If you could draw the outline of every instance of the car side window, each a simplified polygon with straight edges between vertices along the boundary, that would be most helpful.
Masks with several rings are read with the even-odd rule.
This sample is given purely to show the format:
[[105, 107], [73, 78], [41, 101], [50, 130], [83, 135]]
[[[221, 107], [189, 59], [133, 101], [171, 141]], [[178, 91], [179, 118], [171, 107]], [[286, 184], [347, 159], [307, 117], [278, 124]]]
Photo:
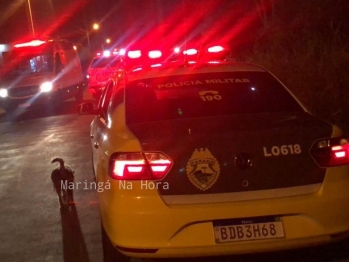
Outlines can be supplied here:
[[111, 80], [106, 86], [106, 87], [102, 96], [99, 104], [100, 112], [100, 117], [106, 120], [108, 106], [109, 106], [110, 101], [112, 94], [114, 84]]
[[124, 95], [125, 83], [125, 79], [124, 77], [120, 77], [113, 91], [112, 96], [112, 100], [108, 109], [108, 113], [110, 113], [114, 111], [117, 107], [119, 105], [123, 103], [124, 101]]

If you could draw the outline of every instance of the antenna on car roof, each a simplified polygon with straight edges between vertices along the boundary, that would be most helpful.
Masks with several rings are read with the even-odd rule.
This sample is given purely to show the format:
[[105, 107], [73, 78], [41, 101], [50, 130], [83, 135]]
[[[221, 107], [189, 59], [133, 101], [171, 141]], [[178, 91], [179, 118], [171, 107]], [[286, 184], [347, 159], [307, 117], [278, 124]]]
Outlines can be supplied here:
[[[182, 4], [183, 18], [183, 27], [186, 28], [186, 24], [187, 20], [186, 15], [185, 0], [182, 0]], [[184, 50], [188, 49], [187, 48], [187, 33], [184, 29], [183, 31], [185, 32], [184, 35]]]

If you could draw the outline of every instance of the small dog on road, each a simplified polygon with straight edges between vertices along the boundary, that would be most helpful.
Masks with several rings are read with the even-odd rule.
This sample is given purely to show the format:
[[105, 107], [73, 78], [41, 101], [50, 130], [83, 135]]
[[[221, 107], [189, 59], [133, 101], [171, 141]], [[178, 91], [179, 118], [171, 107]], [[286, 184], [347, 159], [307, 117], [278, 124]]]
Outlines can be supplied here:
[[63, 159], [61, 158], [55, 158], [51, 160], [51, 163], [55, 163], [58, 162], [59, 166], [51, 172], [51, 179], [55, 190], [58, 196], [60, 205], [61, 208], [69, 206], [69, 204], [73, 204], [73, 190], [68, 186], [72, 183], [74, 183], [74, 172], [70, 167], [65, 165]]

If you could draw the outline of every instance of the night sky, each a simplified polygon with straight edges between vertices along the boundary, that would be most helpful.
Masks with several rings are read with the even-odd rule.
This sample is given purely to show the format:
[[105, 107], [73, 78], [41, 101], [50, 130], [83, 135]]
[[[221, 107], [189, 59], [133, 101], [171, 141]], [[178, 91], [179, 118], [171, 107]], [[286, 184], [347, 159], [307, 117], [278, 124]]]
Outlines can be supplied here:
[[[98, 32], [92, 31], [90, 35], [91, 39], [100, 42], [107, 38], [111, 38], [114, 43], [132, 41], [131, 39], [141, 38], [150, 32], [155, 33], [150, 37], [162, 40], [167, 37], [168, 33], [178, 27], [184, 27], [180, 30], [191, 31], [191, 34], [205, 30], [209, 23], [213, 21], [229, 6], [238, 1], [232, 0], [137, 0], [30, 0], [34, 27], [36, 36], [46, 36], [64, 38], [77, 42], [86, 42], [86, 31], [91, 29], [92, 23], [97, 22], [102, 26]], [[0, 18], [0, 43], [6, 43], [32, 37], [27, 0], [13, 0], [11, 1], [0, 1], [0, 10], [2, 10]], [[193, 21], [185, 22], [189, 16]], [[163, 39], [159, 39], [160, 33]]]
[[[123, 22], [126, 18], [135, 19], [145, 13], [151, 13], [153, 7], [160, 1], [148, 0], [73, 0], [30, 0], [35, 33], [39, 36], [47, 35], [56, 37], [69, 38], [76, 40], [79, 39], [79, 33], [83, 38], [83, 30], [90, 30], [92, 23], [97, 22], [101, 24], [100, 34], [105, 35], [118, 33], [125, 30], [125, 23]], [[26, 36], [31, 36], [32, 34], [30, 23], [27, 0], [13, 0], [11, 1], [0, 1], [0, 10], [2, 11], [0, 17], [0, 42], [7, 42], [16, 41]]]
[[[78, 0], [74, 1], [68, 0], [30, 0], [35, 34], [38, 36], [70, 37], [77, 38], [76, 32], [79, 27], [83, 28], [85, 23], [91, 22], [93, 16], [98, 17], [90, 11], [93, 10], [93, 1], [89, 0]], [[0, 10], [2, 10], [0, 18], [0, 42], [9, 42], [32, 36], [32, 31], [31, 31], [27, 0], [12, 0], [10, 1], [0, 1]]]
[[[281, 6], [290, 5], [290, 1], [284, 0], [30, 0], [36, 37], [64, 38], [87, 46], [87, 32], [93, 46], [97, 48], [103, 45], [106, 38], [110, 38], [113, 45], [123, 45], [146, 37], [150, 40], [164, 43], [169, 41], [178, 42], [190, 39], [204, 41], [222, 41], [242, 45], [252, 43], [254, 38], [258, 37], [257, 29], [263, 27], [260, 10], [272, 10], [270, 3]], [[0, 5], [0, 43], [16, 42], [26, 38], [32, 38], [27, 2], [29, 0], [1, 0]], [[340, 24], [342, 29], [349, 28], [348, 15], [342, 10], [348, 10], [349, 0], [306, 0], [310, 7], [309, 14], [316, 10], [319, 2], [329, 1], [338, 6], [327, 17], [323, 17], [325, 26], [329, 26], [332, 22]], [[292, 29], [293, 23], [306, 24], [311, 24], [312, 21], [321, 24], [314, 15], [296, 18], [297, 11], [291, 8], [284, 8], [293, 12], [289, 15], [280, 13], [284, 28]], [[92, 31], [91, 27], [94, 22], [101, 24], [99, 31]], [[337, 10], [343, 13], [342, 17], [336, 18]], [[258, 12], [256, 4], [260, 4]], [[328, 10], [322, 10], [323, 14]], [[345, 8], [340, 7], [345, 4]]]

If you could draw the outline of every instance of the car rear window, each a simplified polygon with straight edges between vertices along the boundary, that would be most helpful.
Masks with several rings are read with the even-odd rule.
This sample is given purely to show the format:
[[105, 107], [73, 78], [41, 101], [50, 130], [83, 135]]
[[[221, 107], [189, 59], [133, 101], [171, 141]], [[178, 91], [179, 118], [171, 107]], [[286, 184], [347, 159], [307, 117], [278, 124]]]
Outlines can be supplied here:
[[273, 76], [265, 72], [225, 72], [223, 73], [218, 73], [172, 76], [133, 81], [129, 82], [125, 92], [126, 113], [127, 123], [138, 123], [176, 119], [228, 115], [259, 113], [295, 112], [301, 112], [305, 111], [293, 97]]

